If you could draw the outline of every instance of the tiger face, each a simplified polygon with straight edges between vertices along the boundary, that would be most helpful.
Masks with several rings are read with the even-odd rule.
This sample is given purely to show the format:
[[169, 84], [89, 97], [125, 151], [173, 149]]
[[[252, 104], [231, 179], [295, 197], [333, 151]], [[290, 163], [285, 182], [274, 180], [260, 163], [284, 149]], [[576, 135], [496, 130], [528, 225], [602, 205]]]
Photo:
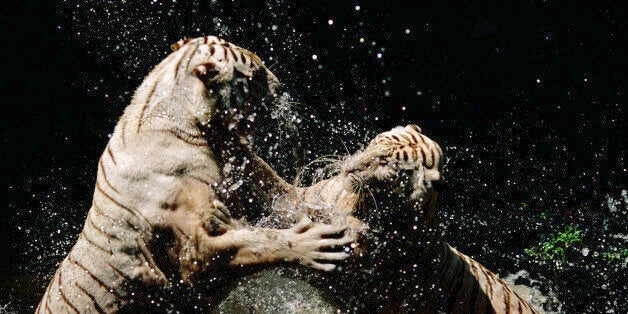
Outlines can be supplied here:
[[214, 36], [206, 36], [193, 39], [182, 40], [172, 45], [173, 55], [179, 54], [183, 55], [181, 63], [187, 63], [187, 70], [191, 76], [199, 80], [205, 87], [205, 95], [210, 101], [211, 107], [207, 110], [213, 118], [220, 117], [227, 123], [230, 129], [236, 127], [241, 131], [251, 131], [260, 112], [274, 106], [278, 101], [280, 94], [280, 82], [272, 72], [266, 68], [261, 59], [254, 53]]
[[435, 188], [442, 181], [443, 155], [438, 144], [422, 134], [420, 128], [415, 125], [408, 125], [404, 127], [399, 126], [376, 136], [363, 151], [351, 156], [345, 160], [342, 166], [342, 172], [348, 180], [349, 188], [355, 191], [365, 186], [378, 190], [383, 189], [389, 191], [393, 190], [401, 194], [410, 201], [418, 201], [420, 205], [436, 201], [437, 192]]

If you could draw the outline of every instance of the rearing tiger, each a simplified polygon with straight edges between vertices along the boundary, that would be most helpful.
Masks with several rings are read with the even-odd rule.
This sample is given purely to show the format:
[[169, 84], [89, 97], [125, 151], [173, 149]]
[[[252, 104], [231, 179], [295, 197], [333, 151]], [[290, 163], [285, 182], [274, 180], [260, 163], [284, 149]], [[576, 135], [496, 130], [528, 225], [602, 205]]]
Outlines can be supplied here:
[[[204, 275], [212, 282], [234, 272], [242, 266], [294, 261], [317, 269], [330, 270], [334, 268], [333, 262], [345, 259], [349, 254], [320, 250], [331, 246], [341, 247], [353, 241], [348, 235], [338, 239], [346, 227], [316, 224], [305, 218], [290, 229], [251, 228], [233, 218], [223, 202], [237, 212], [237, 189], [229, 188], [239, 180], [264, 185], [271, 195], [287, 188], [267, 164], [253, 154], [246, 140], [253, 128], [252, 120], [264, 107], [272, 105], [277, 95], [279, 82], [255, 54], [216, 37], [208, 36], [179, 42], [173, 45], [174, 52], [153, 69], [138, 89], [119, 122], [100, 159], [93, 201], [83, 229], [75, 245], [58, 267], [37, 309], [37, 313], [84, 312], [110, 313], [165, 302], [163, 290], [181, 284], [189, 286]], [[210, 295], [205, 304], [213, 302]], [[184, 304], [191, 300], [179, 300]]]

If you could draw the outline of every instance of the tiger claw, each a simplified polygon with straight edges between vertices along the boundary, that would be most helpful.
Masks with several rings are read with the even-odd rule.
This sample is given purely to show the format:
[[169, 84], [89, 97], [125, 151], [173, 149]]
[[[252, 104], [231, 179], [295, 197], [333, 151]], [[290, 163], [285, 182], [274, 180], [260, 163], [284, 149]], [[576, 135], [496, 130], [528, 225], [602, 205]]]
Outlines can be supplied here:
[[230, 215], [229, 211], [223, 203], [217, 200], [213, 200], [212, 205], [207, 211], [205, 211], [202, 215], [203, 226], [208, 233], [209, 234], [215, 236], [223, 234], [234, 227], [234, 222]]

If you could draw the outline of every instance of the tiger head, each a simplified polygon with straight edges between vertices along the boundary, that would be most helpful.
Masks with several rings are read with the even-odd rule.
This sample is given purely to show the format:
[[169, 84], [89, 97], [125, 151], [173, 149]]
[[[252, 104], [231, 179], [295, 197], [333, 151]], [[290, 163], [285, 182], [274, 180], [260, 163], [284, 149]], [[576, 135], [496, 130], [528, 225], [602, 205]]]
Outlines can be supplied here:
[[397, 191], [405, 200], [416, 202], [421, 206], [426, 205], [432, 207], [436, 201], [438, 188], [443, 179], [443, 153], [438, 144], [422, 134], [419, 127], [411, 124], [404, 127], [398, 126], [389, 131], [377, 135], [364, 150], [347, 158], [342, 164], [342, 172], [348, 180], [349, 189], [358, 190], [366, 186], [377, 193]]
[[278, 101], [280, 94], [279, 89], [281, 84], [274, 74], [268, 70], [260, 58], [254, 53], [214, 36], [206, 36], [193, 39], [187, 39], [181, 40], [171, 46], [174, 51], [173, 55], [181, 55], [177, 67], [185, 65], [188, 76], [202, 84], [197, 84], [206, 103], [206, 119], [220, 119], [231, 129], [235, 128], [246, 133], [254, 128], [256, 117], [260, 112], [273, 106]]

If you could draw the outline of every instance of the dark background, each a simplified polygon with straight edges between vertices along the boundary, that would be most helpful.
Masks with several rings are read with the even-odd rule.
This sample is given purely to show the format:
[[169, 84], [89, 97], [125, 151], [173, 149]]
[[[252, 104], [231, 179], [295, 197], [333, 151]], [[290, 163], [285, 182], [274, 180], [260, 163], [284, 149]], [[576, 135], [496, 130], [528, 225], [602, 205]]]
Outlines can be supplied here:
[[[5, 113], [2, 156], [7, 187], [7, 209], [2, 212], [2, 253], [0, 268], [6, 279], [0, 286], [10, 309], [23, 310], [36, 303], [53, 271], [78, 235], [91, 200], [97, 160], [119, 116], [147, 72], [169, 53], [169, 45], [186, 36], [217, 35], [258, 53], [286, 85], [296, 105], [292, 111], [302, 117], [297, 153], [290, 156], [267, 156], [286, 177], [294, 177], [295, 166], [327, 153], [344, 153], [340, 142], [345, 142], [351, 152], [374, 134], [400, 124], [417, 123], [445, 149], [450, 187], [443, 197], [442, 211], [450, 242], [496, 271], [513, 272], [524, 267], [551, 282], [568, 312], [601, 309], [626, 310], [626, 268], [572, 252], [571, 265], [560, 267], [526, 257], [523, 250], [566, 225], [576, 225], [585, 232], [582, 246], [600, 250], [628, 245], [613, 235], [628, 233], [624, 206], [618, 219], [605, 205], [608, 196], [617, 200], [626, 186], [625, 131], [626, 12], [614, 1], [591, 1], [590, 6], [549, 0], [545, 1], [436, 2], [403, 6], [399, 1], [241, 1], [181, 3], [127, 1], [123, 3], [68, 1], [35, 5], [21, 2], [3, 10], [5, 77], [2, 84]], [[587, 303], [581, 296], [597, 299]]]

